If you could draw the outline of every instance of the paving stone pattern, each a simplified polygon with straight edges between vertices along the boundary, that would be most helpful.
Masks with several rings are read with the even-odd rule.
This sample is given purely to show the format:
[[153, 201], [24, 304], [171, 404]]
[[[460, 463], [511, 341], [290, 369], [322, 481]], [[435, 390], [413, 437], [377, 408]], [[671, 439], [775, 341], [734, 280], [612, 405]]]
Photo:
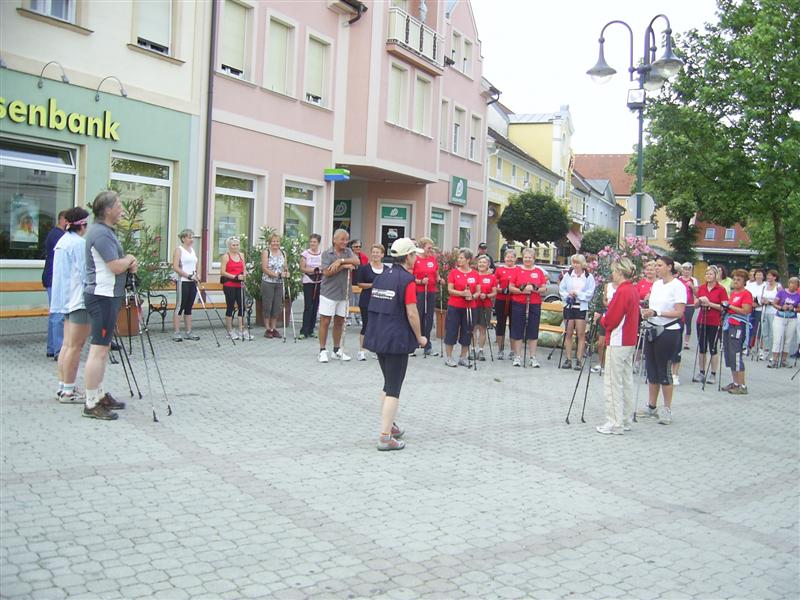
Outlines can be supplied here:
[[[61, 405], [54, 401], [55, 368], [44, 356], [43, 319], [0, 322], [2, 449], [2, 516], [0, 548], [0, 595], [4, 598], [621, 598], [799, 598], [798, 505], [798, 408], [800, 385], [789, 370], [774, 371], [747, 361], [750, 396], [733, 396], [686, 383], [677, 388], [671, 427], [643, 419], [625, 436], [600, 436], [593, 429], [602, 419], [602, 377], [591, 376], [585, 425], [580, 422], [583, 384], [569, 426], [563, 422], [578, 374], [557, 370], [544, 349], [537, 353], [542, 369], [513, 369], [509, 361], [479, 363], [477, 372], [446, 368], [440, 358], [411, 358], [398, 419], [407, 430], [404, 452], [377, 453], [379, 370], [377, 361], [317, 364], [317, 341], [266, 340], [217, 346], [198, 314], [199, 342], [172, 343], [170, 333], [153, 332], [153, 342], [174, 414], [167, 417], [155, 370], [151, 378], [159, 422], [154, 424], [140, 348], [134, 338], [133, 367], [146, 398], [130, 399], [121, 367], [108, 366], [106, 389], [130, 404], [115, 423], [81, 418], [79, 406]], [[355, 355], [358, 331], [353, 327], [346, 338], [346, 350]], [[682, 381], [689, 381], [693, 350], [685, 353]]]

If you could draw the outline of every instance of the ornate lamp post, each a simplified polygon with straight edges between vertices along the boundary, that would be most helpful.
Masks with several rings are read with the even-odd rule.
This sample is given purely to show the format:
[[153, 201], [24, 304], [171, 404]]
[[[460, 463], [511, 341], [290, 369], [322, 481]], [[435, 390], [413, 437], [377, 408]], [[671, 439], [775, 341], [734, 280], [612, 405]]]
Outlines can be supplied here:
[[[668, 18], [663, 14], [657, 14], [650, 22], [645, 31], [644, 40], [644, 53], [640, 64], [634, 67], [633, 56], [633, 31], [626, 22], [614, 19], [603, 26], [599, 39], [599, 54], [597, 63], [587, 72], [597, 84], [607, 83], [617, 71], [606, 63], [604, 56], [603, 45], [605, 41], [604, 34], [609, 25], [621, 24], [628, 30], [630, 42], [629, 65], [628, 69], [630, 81], [634, 81], [634, 73], [638, 78], [639, 87], [629, 90], [627, 102], [629, 109], [638, 111], [637, 181], [636, 194], [636, 236], [642, 236], [643, 158], [643, 112], [646, 100], [646, 91], [658, 90], [668, 80], [674, 77], [683, 65], [683, 61], [675, 55], [672, 49], [671, 26]], [[666, 20], [664, 51], [662, 56], [656, 60], [657, 43], [653, 25], [658, 18]]]

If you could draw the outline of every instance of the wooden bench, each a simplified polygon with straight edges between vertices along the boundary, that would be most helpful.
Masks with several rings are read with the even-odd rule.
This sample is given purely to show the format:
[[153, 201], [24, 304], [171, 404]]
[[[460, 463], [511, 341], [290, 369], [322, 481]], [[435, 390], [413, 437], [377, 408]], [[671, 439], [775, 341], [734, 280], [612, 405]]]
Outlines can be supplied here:
[[[0, 292], [5, 293], [46, 292], [40, 281], [0, 281]], [[47, 316], [49, 313], [49, 309], [46, 305], [45, 307], [27, 308], [16, 308], [0, 310], [0, 318], [34, 317]]]

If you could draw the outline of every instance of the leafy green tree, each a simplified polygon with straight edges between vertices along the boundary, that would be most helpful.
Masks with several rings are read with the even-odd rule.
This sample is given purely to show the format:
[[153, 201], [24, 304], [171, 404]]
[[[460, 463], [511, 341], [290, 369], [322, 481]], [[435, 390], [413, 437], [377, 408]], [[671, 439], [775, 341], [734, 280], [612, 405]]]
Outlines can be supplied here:
[[706, 219], [722, 225], [761, 223], [771, 231], [776, 260], [784, 277], [788, 270], [787, 245], [796, 247], [800, 240], [787, 238], [787, 205], [800, 187], [800, 123], [791, 117], [792, 111], [800, 108], [800, 0], [718, 0], [719, 22], [707, 25], [705, 31], [692, 30], [677, 40], [678, 51], [685, 61], [683, 70], [672, 84], [668, 84], [647, 109], [649, 144], [645, 151], [645, 186], [670, 216], [681, 223], [680, 233], [688, 238], [690, 218], [699, 211]]
[[557, 242], [565, 236], [569, 229], [569, 219], [566, 207], [551, 195], [537, 192], [528, 191], [512, 195], [498, 222], [498, 227], [504, 238], [526, 244], [549, 242]]
[[607, 246], [615, 249], [617, 245], [617, 234], [609, 229], [601, 227], [597, 227], [591, 229], [585, 233], [581, 241], [580, 251], [584, 253], [595, 254]]

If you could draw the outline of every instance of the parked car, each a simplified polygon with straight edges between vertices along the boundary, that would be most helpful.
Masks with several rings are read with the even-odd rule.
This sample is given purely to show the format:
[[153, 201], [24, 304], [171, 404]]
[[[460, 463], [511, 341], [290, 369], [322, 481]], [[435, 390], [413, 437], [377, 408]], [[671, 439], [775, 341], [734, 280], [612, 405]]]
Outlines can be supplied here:
[[559, 285], [564, 269], [556, 265], [546, 264], [537, 264], [537, 266], [544, 270], [547, 275], [549, 280], [545, 294], [543, 296], [543, 301], [548, 302], [555, 302], [560, 301]]

